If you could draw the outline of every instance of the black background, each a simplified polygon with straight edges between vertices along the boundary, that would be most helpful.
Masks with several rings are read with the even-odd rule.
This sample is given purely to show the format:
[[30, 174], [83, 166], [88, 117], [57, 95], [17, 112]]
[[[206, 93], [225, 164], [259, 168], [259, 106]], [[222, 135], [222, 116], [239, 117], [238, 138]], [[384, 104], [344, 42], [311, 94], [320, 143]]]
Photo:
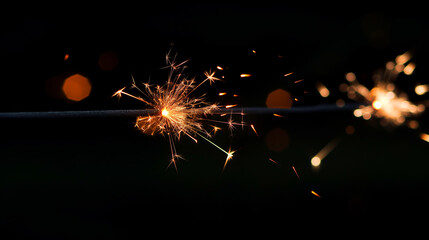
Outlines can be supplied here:
[[[45, 239], [77, 239], [81, 238], [120, 239], [152, 233], [164, 234], [195, 233], [204, 230], [208, 236], [215, 234], [222, 236], [233, 230], [241, 234], [280, 231], [287, 236], [297, 233], [328, 231], [344, 227], [359, 231], [379, 229], [383, 225], [390, 231], [421, 227], [427, 213], [428, 143], [418, 138], [421, 132], [429, 133], [427, 112], [420, 116], [418, 129], [381, 127], [376, 119], [365, 121], [354, 117], [350, 112], [292, 114], [283, 119], [268, 115], [247, 115], [244, 120], [257, 126], [259, 137], [249, 128], [237, 129], [232, 138], [228, 131], [221, 132], [213, 140], [222, 147], [237, 150], [234, 158], [222, 173], [225, 154], [203, 141], [197, 144], [185, 138], [176, 144], [178, 152], [187, 159], [178, 164], [178, 174], [171, 168], [167, 168], [169, 157], [168, 138], [161, 136], [147, 136], [133, 128], [134, 118], [98, 118], [1, 120], [0, 203], [0, 223], [6, 234]], [[308, 106], [333, 103], [340, 98], [352, 103], [338, 88], [347, 72], [354, 72], [365, 86], [372, 87], [372, 74], [400, 54], [410, 50], [417, 67], [411, 76], [400, 75], [396, 83], [413, 101], [422, 102], [428, 97], [413, 94], [415, 84], [427, 83], [428, 55], [428, 18], [418, 7], [374, 8], [352, 5], [340, 8], [297, 8], [284, 4], [196, 4], [167, 3], [102, 7], [68, 6], [38, 10], [3, 9], [6, 13], [1, 18], [0, 53], [1, 111], [51, 111], [143, 108], [138, 101], [124, 98], [119, 101], [111, 96], [116, 90], [131, 84], [131, 74], [139, 81], [162, 82], [166, 75], [164, 55], [172, 48], [180, 60], [190, 59], [187, 74], [202, 80], [204, 71], [221, 66], [226, 70], [216, 72], [226, 80], [206, 89], [209, 100], [236, 103], [245, 107], [264, 106], [267, 94], [278, 88], [286, 89], [299, 100], [293, 106]], [[91, 95], [83, 101], [73, 102], [50, 96], [46, 90], [49, 79], [67, 76], [77, 72], [89, 78], [92, 85]], [[288, 132], [290, 142], [287, 148], [279, 153], [268, 150], [265, 139], [272, 128], [281, 128]], [[311, 166], [309, 159], [334, 138], [340, 138], [338, 146], [325, 158], [317, 172]], [[98, 58], [104, 52], [113, 52], [118, 56], [119, 66], [110, 72], [99, 69]], [[329, 98], [321, 98], [315, 87], [316, 82], [323, 82], [331, 91]], [[215, 95], [221, 91], [239, 94], [237, 99], [221, 99]], [[351, 135], [346, 135], [344, 129], [352, 124], [356, 131]], [[240, 73], [251, 73], [251, 78], [240, 78]], [[295, 176], [292, 166], [297, 169], [300, 179]], [[320, 194], [321, 199], [311, 194], [312, 190]], [[270, 162], [268, 158], [276, 159], [279, 165]], [[285, 79], [284, 73], [295, 72]], [[299, 78], [305, 81], [294, 84]]]

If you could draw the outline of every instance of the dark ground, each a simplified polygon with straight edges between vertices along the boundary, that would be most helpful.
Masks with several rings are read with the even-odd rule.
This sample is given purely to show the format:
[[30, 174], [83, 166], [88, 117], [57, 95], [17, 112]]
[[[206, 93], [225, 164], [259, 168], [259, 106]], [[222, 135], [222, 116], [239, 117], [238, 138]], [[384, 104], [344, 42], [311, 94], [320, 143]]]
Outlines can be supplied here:
[[[259, 138], [248, 128], [238, 129], [232, 138], [226, 130], [213, 139], [222, 147], [236, 149], [236, 156], [221, 173], [225, 155], [203, 140], [197, 144], [185, 138], [175, 146], [187, 160], [178, 164], [179, 175], [171, 168], [167, 169], [169, 154], [168, 139], [162, 136], [146, 136], [134, 129], [132, 118], [1, 120], [0, 160], [0, 222], [5, 234], [38, 239], [77, 239], [81, 238], [120, 239], [153, 232], [162, 236], [179, 233], [194, 234], [204, 229], [206, 235], [227, 235], [231, 229], [240, 234], [251, 234], [255, 231], [270, 232], [282, 231], [283, 235], [331, 232], [346, 228], [350, 233], [377, 230], [386, 233], [401, 231], [412, 233], [423, 225], [428, 212], [428, 166], [429, 144], [419, 139], [420, 132], [429, 133], [427, 112], [419, 118], [420, 126], [416, 131], [405, 127], [384, 128], [374, 119], [367, 121], [355, 118], [350, 112], [294, 114], [285, 118], [277, 118], [270, 115], [247, 115], [244, 120], [257, 126]], [[39, 15], [4, 17], [0, 39], [1, 86], [0, 111], [41, 111], [137, 108], [144, 107], [136, 101], [124, 98], [120, 101], [110, 97], [116, 90], [131, 83], [130, 73], [140, 81], [165, 77], [164, 56], [173, 41], [180, 59], [190, 59], [188, 72], [201, 80], [204, 71], [220, 65], [225, 67], [225, 80], [208, 90], [208, 100], [217, 101], [216, 93], [226, 90], [241, 95], [235, 101], [241, 106], [264, 106], [267, 94], [278, 88], [286, 89], [299, 99], [294, 106], [333, 104], [338, 98], [347, 99], [337, 88], [344, 81], [344, 74], [352, 70], [367, 87], [372, 87], [371, 74], [399, 54], [410, 50], [417, 67], [412, 76], [399, 76], [397, 83], [413, 101], [423, 101], [428, 97], [413, 94], [414, 84], [427, 83], [428, 23], [425, 14], [415, 9], [341, 11], [294, 8], [283, 5], [248, 6], [240, 5], [178, 5], [156, 6], [116, 10], [113, 6], [109, 11], [57, 12]], [[89, 98], [76, 103], [52, 97], [45, 90], [49, 79], [68, 75], [79, 72], [90, 79], [93, 89]], [[281, 128], [289, 134], [289, 146], [281, 152], [270, 151], [266, 144], [266, 136], [273, 128]], [[340, 140], [338, 146], [325, 158], [317, 172], [311, 167], [310, 160], [320, 149], [337, 136]], [[118, 67], [110, 71], [102, 71], [96, 64], [101, 53], [114, 52], [118, 57]], [[329, 98], [321, 98], [314, 87], [316, 82], [323, 82], [331, 91]], [[354, 125], [355, 133], [348, 136], [343, 130], [349, 125]], [[240, 73], [252, 73], [252, 78], [239, 78]], [[290, 167], [294, 165], [300, 176], [300, 181]], [[282, 78], [283, 74], [294, 71], [290, 78]], [[292, 84], [298, 79], [305, 79], [301, 84]], [[276, 159], [280, 165], [270, 162], [268, 158]], [[63, 61], [65, 53], [71, 55], [67, 61]], [[313, 189], [321, 198], [310, 194]]]

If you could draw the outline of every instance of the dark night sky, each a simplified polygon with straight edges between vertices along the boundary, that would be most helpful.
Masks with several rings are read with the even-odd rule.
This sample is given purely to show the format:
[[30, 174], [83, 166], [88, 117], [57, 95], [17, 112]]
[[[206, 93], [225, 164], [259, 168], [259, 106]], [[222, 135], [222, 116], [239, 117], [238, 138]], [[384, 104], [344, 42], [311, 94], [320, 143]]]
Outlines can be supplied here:
[[[4, 233], [38, 239], [54, 239], [94, 237], [120, 239], [158, 230], [162, 233], [191, 232], [202, 229], [221, 235], [223, 227], [245, 233], [264, 228], [280, 230], [288, 236], [299, 227], [307, 230], [319, 227], [325, 230], [337, 226], [370, 231], [379, 222], [396, 224], [403, 227], [420, 227], [416, 222], [428, 214], [428, 164], [429, 144], [418, 138], [421, 132], [429, 133], [427, 112], [419, 118], [420, 126], [416, 130], [405, 127], [384, 128], [374, 119], [367, 121], [353, 117], [352, 111], [333, 113], [307, 113], [278, 118], [268, 115], [247, 115], [244, 120], [257, 126], [259, 138], [248, 128], [237, 130], [232, 138], [226, 131], [213, 138], [220, 146], [237, 150], [236, 156], [221, 175], [224, 154], [203, 141], [197, 144], [185, 138], [175, 146], [187, 160], [179, 163], [179, 176], [172, 168], [166, 169], [169, 157], [168, 139], [162, 136], [146, 136], [134, 129], [132, 118], [1, 120], [0, 160], [0, 224]], [[415, 84], [427, 83], [428, 55], [428, 19], [426, 13], [416, 8], [375, 9], [361, 8], [292, 8], [287, 4], [244, 5], [238, 4], [168, 4], [155, 4], [86, 9], [77, 7], [15, 13], [16, 9], [1, 17], [0, 48], [1, 80], [0, 111], [46, 111], [138, 108], [142, 105], [131, 99], [118, 100], [110, 96], [118, 89], [131, 84], [131, 74], [139, 81], [162, 81], [166, 75], [164, 57], [172, 45], [180, 60], [190, 59], [188, 73], [201, 79], [204, 71], [223, 65], [226, 80], [207, 90], [209, 101], [219, 101], [218, 92], [227, 91], [241, 95], [236, 101], [241, 107], [264, 106], [267, 94], [278, 88], [285, 89], [300, 100], [293, 106], [310, 106], [320, 104], [333, 104], [340, 98], [352, 103], [338, 88], [347, 72], [355, 72], [361, 82], [368, 87], [372, 86], [371, 74], [400, 54], [410, 50], [417, 68], [411, 76], [400, 76], [396, 81], [412, 101], [424, 101], [428, 96], [417, 96], [413, 91]], [[89, 97], [79, 102], [65, 101], [58, 86], [49, 85], [76, 73], [86, 76], [93, 86]], [[281, 129], [288, 136], [286, 149], [278, 152], [271, 151], [265, 142], [272, 129]], [[317, 172], [310, 165], [310, 158], [334, 138], [340, 139], [337, 147], [324, 159]], [[113, 70], [102, 70], [99, 65], [99, 57], [105, 52], [114, 53], [118, 64]], [[314, 85], [318, 82], [325, 84], [332, 92], [328, 98], [321, 98]], [[344, 130], [347, 125], [354, 125], [355, 133], [347, 136]], [[240, 78], [240, 73], [251, 73], [251, 78]], [[291, 165], [296, 166], [300, 180], [294, 174]], [[311, 190], [320, 194], [322, 199], [311, 195]], [[295, 72], [288, 78], [281, 77], [287, 72]], [[276, 159], [280, 165], [270, 162], [268, 158]], [[298, 79], [305, 79], [300, 84], [292, 84]]]

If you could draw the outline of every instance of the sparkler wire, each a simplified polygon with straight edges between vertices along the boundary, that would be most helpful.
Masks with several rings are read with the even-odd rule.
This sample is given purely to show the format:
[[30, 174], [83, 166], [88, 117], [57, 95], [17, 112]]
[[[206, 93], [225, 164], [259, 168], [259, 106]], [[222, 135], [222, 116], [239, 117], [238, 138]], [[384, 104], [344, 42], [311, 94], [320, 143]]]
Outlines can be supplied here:
[[[57, 111], [35, 112], [0, 112], [0, 119], [41, 119], [54, 118], [52, 119], [61, 118], [77, 118], [120, 117], [133, 117], [152, 114], [156, 113], [156, 110], [152, 109], [135, 109], [131, 110], [97, 110], [75, 111]], [[312, 106], [301, 106], [290, 108], [291, 109], [279, 108], [253, 107], [234, 108], [214, 110], [211, 114], [253, 114], [257, 115], [270, 114], [298, 114], [315, 113], [330, 112], [351, 111], [363, 104], [351, 103], [340, 107], [334, 104], [324, 104]]]

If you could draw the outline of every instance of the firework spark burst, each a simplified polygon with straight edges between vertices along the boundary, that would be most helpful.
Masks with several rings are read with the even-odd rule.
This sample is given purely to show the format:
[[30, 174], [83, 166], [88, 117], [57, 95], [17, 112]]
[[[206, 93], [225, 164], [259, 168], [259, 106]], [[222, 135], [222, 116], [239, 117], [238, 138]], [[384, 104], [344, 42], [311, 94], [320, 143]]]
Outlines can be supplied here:
[[398, 126], [404, 124], [407, 117], [415, 116], [423, 112], [425, 108], [423, 104], [416, 105], [409, 101], [406, 93], [400, 91], [394, 83], [398, 75], [402, 73], [409, 75], [413, 72], [415, 67], [414, 63], [409, 62], [411, 55], [407, 52], [396, 57], [395, 61], [388, 62], [384, 70], [374, 75], [374, 87], [370, 90], [358, 82], [354, 73], [346, 73], [346, 79], [351, 85], [344, 87], [350, 99], [359, 100], [363, 99], [368, 105], [363, 105], [354, 111], [354, 115], [357, 117], [362, 117], [366, 120], [370, 119], [373, 116], [382, 120], [380, 124]]
[[[158, 134], [167, 135], [169, 140], [171, 155], [169, 166], [173, 165], [177, 172], [177, 161], [183, 158], [176, 152], [175, 142], [180, 140], [183, 135], [188, 137], [197, 143], [199, 136], [223, 152], [227, 155], [223, 168], [232, 158], [234, 153], [231, 149], [225, 150], [208, 139], [212, 137], [211, 133], [216, 133], [219, 127], [207, 124], [208, 122], [221, 123], [225, 123], [231, 128], [235, 125], [242, 125], [239, 123], [235, 123], [231, 117], [228, 123], [207, 118], [222, 107], [220, 105], [210, 103], [205, 100], [205, 94], [195, 97], [190, 95], [199, 87], [206, 83], [211, 84], [221, 79], [215, 77], [215, 71], [206, 71], [204, 74], [206, 78], [198, 84], [194, 78], [188, 80], [183, 71], [186, 67], [185, 62], [176, 63], [176, 56], [171, 57], [169, 52], [166, 57], [166, 61], [169, 69], [168, 79], [164, 85], [152, 85], [148, 83], [143, 83], [144, 89], [139, 88], [133, 78], [132, 89], [136, 89], [142, 96], [133, 95], [125, 91], [126, 87], [117, 91], [113, 96], [120, 97], [124, 95], [138, 100], [146, 104], [149, 108], [153, 109], [153, 114], [149, 114], [145, 116], [138, 116], [136, 120], [135, 127], [144, 133], [152, 135]], [[213, 127], [212, 131], [206, 130], [207, 126]], [[223, 108], [228, 108], [233, 107], [233, 105], [228, 105]]]

